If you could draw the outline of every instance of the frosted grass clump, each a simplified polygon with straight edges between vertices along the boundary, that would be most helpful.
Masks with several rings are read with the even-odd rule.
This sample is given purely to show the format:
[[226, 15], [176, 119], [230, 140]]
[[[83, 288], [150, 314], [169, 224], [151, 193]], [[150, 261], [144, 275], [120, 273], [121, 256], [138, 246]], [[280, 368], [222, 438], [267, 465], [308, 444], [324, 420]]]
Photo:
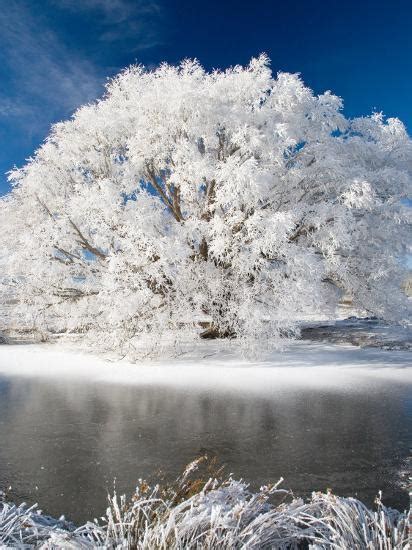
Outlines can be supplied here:
[[141, 550], [168, 549], [256, 549], [269, 548], [289, 550], [302, 548], [327, 549], [338, 548], [342, 550], [365, 549], [399, 550], [408, 547], [408, 519], [406, 515], [387, 508], [377, 499], [377, 511], [372, 511], [355, 498], [342, 498], [329, 493], [313, 493], [308, 503], [279, 488], [279, 484], [263, 487], [257, 493], [252, 493], [245, 482], [230, 478], [196, 477], [199, 466], [204, 461], [203, 457], [190, 465], [175, 486], [151, 486], [141, 480], [131, 500], [114, 495], [110, 497], [106, 517], [76, 528], [63, 520], [53, 520], [38, 513], [35, 508], [17, 507], [6, 502], [0, 503], [0, 544], [16, 547], [27, 545], [45, 549], [60, 548], [131, 548]]

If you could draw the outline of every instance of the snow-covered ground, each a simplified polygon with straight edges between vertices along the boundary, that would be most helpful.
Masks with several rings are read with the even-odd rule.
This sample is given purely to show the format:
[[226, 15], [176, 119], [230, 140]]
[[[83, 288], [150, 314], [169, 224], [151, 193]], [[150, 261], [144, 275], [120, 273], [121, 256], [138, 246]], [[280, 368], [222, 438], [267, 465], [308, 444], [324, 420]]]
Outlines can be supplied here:
[[286, 386], [341, 387], [345, 385], [355, 388], [362, 383], [387, 380], [396, 381], [412, 384], [412, 365], [410, 352], [406, 351], [360, 348], [346, 344], [331, 344], [320, 342], [297, 341], [290, 344], [287, 349], [273, 353], [270, 357], [260, 361], [245, 360], [232, 352], [222, 350], [217, 342], [200, 344], [190, 353], [178, 358], [159, 361], [143, 361], [135, 364], [119, 360], [112, 361], [56, 344], [0, 345], [0, 373], [6, 375], [46, 377], [56, 377], [60, 379], [84, 379], [109, 383], [132, 384], [145, 384], [206, 387], [212, 389], [225, 389], [255, 391], [273, 391]]

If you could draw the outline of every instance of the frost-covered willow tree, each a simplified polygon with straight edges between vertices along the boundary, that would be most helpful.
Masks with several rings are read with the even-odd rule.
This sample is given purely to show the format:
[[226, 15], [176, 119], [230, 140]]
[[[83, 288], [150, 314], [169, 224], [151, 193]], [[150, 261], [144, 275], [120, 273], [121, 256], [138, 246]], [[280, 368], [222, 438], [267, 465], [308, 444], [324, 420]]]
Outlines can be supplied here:
[[401, 122], [378, 115], [348, 120], [341, 114], [342, 100], [328, 92], [316, 97], [296, 75], [282, 73], [273, 78], [267, 57], [261, 56], [246, 66], [208, 73], [195, 61], [185, 61], [178, 67], [163, 65], [153, 71], [132, 65], [110, 82], [103, 99], [80, 108], [70, 120], [54, 126], [48, 139], [24, 167], [11, 173], [14, 190], [1, 201], [2, 240], [7, 260], [7, 279], [18, 299], [17, 307], [45, 330], [52, 327], [87, 332], [113, 347], [151, 333], [160, 343], [166, 331], [197, 334], [206, 327], [206, 333], [260, 341], [293, 334], [297, 322], [306, 316], [333, 312], [342, 293], [349, 293], [359, 309], [394, 320], [405, 316], [400, 257], [405, 253], [408, 209], [401, 205], [411, 186], [412, 144]]

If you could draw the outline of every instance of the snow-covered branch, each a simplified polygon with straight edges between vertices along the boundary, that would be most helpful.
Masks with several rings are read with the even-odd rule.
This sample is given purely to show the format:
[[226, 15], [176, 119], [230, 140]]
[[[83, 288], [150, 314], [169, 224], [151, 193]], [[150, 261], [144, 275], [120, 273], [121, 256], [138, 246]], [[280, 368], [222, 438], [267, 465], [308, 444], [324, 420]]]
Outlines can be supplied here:
[[71, 120], [55, 125], [48, 139], [24, 167], [10, 174], [15, 190], [0, 201], [2, 257], [6, 258], [3, 281], [16, 298], [14, 310], [48, 325], [57, 319], [65, 331], [88, 325], [90, 337], [109, 347], [130, 346], [143, 334], [195, 336], [207, 326], [207, 334], [236, 336], [243, 343], [270, 341], [294, 333], [298, 321], [309, 315], [333, 313], [343, 293], [350, 296], [355, 306], [381, 317], [398, 320], [407, 318], [407, 302], [400, 286], [405, 276], [401, 261], [407, 250], [411, 213], [401, 200], [411, 195], [412, 143], [401, 121], [376, 114], [349, 120], [341, 114], [342, 100], [328, 92], [317, 97], [294, 75], [282, 73], [273, 78], [267, 57], [261, 56], [245, 67], [235, 67], [222, 72], [207, 73], [196, 61], [185, 61], [176, 67], [164, 64], [152, 72], [133, 65], [109, 82], [105, 97], [78, 110]]

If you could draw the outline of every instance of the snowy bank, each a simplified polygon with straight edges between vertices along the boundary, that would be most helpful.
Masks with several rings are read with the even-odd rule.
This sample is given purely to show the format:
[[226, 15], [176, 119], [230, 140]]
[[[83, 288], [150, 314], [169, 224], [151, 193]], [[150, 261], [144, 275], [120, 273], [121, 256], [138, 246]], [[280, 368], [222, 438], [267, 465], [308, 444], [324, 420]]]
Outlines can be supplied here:
[[376, 318], [368, 318], [348, 317], [350, 318], [331, 321], [311, 322], [302, 323], [301, 337], [306, 340], [333, 343], [342, 343], [351, 344], [360, 347], [367, 347], [384, 349], [389, 350], [407, 350], [412, 351], [412, 329], [411, 325], [401, 325], [397, 324], [389, 325]]
[[288, 386], [339, 387], [348, 386], [355, 389], [365, 383], [369, 385], [387, 380], [402, 383], [412, 384], [411, 352], [363, 348], [361, 349], [350, 345], [298, 342], [291, 343], [284, 351], [275, 353], [264, 361], [250, 361], [222, 348], [219, 342], [200, 344], [190, 353], [174, 359], [133, 363], [105, 358], [73, 350], [60, 344], [0, 345], [0, 374], [12, 376], [47, 377], [63, 379], [83, 379], [115, 384], [167, 385], [186, 387], [195, 386], [201, 388], [258, 391], [274, 391]]

